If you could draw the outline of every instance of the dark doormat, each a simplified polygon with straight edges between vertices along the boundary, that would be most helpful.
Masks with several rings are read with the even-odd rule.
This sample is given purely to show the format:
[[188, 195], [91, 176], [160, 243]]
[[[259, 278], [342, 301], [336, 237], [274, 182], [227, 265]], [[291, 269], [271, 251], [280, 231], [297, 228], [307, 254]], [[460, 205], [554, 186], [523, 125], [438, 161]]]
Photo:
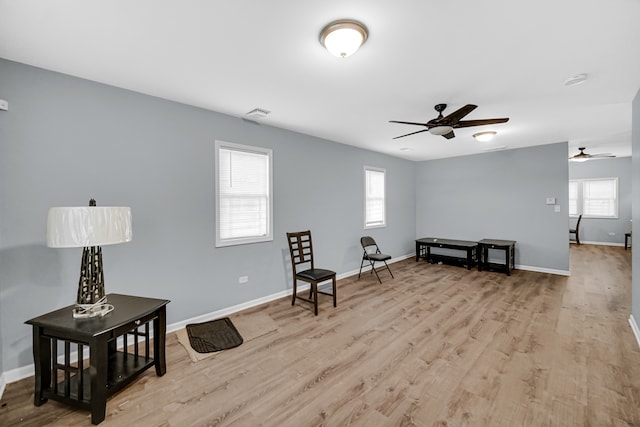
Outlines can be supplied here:
[[188, 324], [186, 327], [191, 347], [199, 353], [206, 353], [215, 352], [239, 346], [244, 340], [237, 330], [230, 319], [228, 317], [197, 324]]

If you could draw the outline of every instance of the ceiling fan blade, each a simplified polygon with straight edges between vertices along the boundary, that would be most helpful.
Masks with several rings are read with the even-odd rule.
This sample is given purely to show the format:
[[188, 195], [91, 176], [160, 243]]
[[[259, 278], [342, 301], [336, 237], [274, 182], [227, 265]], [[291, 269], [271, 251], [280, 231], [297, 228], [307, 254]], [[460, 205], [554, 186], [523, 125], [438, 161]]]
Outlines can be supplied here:
[[461, 119], [467, 115], [472, 111], [478, 107], [472, 104], [468, 104], [439, 120], [439, 122], [447, 123], [451, 125], [458, 123]]
[[414, 132], [399, 136], [392, 138], [393, 139], [397, 139], [412, 135], [419, 133], [426, 132], [428, 131], [428, 129], [425, 129], [421, 130]]
[[426, 126], [426, 124], [424, 123], [411, 122], [403, 121], [399, 121], [391, 120], [388, 122], [393, 123], [406, 124], [413, 125], [417, 125]]
[[468, 127], [485, 125], [492, 124], [503, 123], [508, 122], [509, 118], [498, 118], [494, 119], [483, 119], [475, 120], [461, 121], [456, 124], [452, 125], [455, 128], [461, 128]]
[[603, 159], [609, 157], [614, 157], [616, 156], [612, 153], [600, 153], [596, 154], [589, 154], [589, 157], [594, 158], [599, 158]]
[[452, 131], [446, 134], [442, 135], [444, 138], [449, 139], [454, 138], [455, 136], [453, 129]]

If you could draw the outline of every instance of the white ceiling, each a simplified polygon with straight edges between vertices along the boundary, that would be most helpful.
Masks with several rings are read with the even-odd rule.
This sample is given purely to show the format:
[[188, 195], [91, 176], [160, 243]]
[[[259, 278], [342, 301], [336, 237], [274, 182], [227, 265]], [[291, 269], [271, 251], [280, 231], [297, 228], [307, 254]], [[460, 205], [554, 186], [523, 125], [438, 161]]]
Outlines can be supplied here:
[[[577, 153], [577, 146], [586, 146], [589, 153], [611, 152], [623, 157], [631, 154], [631, 103], [640, 86], [640, 0], [544, 0], [523, 2], [510, 0], [357, 0], [302, 1], [298, 0], [63, 0], [0, 0], [0, 57], [240, 117], [256, 107], [272, 111], [262, 123], [417, 161], [478, 153], [499, 147], [512, 148], [569, 141], [569, 154]], [[396, 140], [392, 138], [421, 128], [387, 122], [393, 120], [426, 122], [437, 115], [433, 108], [438, 102], [450, 105], [444, 115], [468, 103], [479, 105], [465, 120], [510, 116], [509, 123], [456, 130], [456, 138], [449, 140], [425, 132]], [[369, 39], [355, 55], [345, 59], [333, 57], [319, 44], [319, 32], [328, 22], [345, 18], [360, 20], [369, 28]], [[481, 130], [495, 130], [499, 133], [492, 143], [477, 143], [470, 135]], [[588, 82], [565, 88], [563, 81], [578, 73], [588, 73]]]

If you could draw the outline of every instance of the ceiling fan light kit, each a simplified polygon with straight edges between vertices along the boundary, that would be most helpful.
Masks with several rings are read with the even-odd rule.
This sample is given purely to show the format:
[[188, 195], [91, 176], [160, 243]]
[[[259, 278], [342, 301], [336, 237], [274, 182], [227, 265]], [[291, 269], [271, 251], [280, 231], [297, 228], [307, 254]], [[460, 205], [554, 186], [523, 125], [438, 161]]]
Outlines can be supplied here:
[[473, 136], [477, 141], [482, 142], [487, 142], [492, 140], [495, 136], [497, 132], [495, 131], [484, 131], [486, 132], [481, 132], [473, 134]]
[[450, 126], [437, 126], [429, 129], [429, 132], [434, 135], [442, 136], [447, 134], [453, 131], [453, 128]]
[[355, 53], [368, 38], [368, 31], [365, 25], [355, 20], [338, 20], [331, 23], [324, 27], [320, 34], [320, 43], [334, 56], [345, 58]]

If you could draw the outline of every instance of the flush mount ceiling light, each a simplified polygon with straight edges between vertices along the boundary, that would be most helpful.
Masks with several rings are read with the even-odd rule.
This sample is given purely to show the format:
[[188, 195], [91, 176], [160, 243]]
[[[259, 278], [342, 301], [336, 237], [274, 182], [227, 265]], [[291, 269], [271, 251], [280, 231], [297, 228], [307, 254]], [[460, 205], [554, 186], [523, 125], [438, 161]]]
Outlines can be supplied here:
[[577, 85], [582, 83], [588, 79], [588, 75], [585, 73], [581, 73], [583, 74], [579, 74], [571, 76], [571, 77], [564, 81], [564, 85], [567, 86], [572, 86]]
[[350, 56], [356, 52], [359, 48], [368, 38], [368, 32], [366, 28], [362, 23], [352, 20], [338, 20], [327, 25], [320, 33], [320, 42], [329, 52], [335, 56], [344, 58]]
[[484, 131], [486, 132], [481, 132], [473, 134], [473, 136], [477, 141], [482, 142], [487, 142], [492, 140], [495, 136], [497, 132], [493, 131]]

